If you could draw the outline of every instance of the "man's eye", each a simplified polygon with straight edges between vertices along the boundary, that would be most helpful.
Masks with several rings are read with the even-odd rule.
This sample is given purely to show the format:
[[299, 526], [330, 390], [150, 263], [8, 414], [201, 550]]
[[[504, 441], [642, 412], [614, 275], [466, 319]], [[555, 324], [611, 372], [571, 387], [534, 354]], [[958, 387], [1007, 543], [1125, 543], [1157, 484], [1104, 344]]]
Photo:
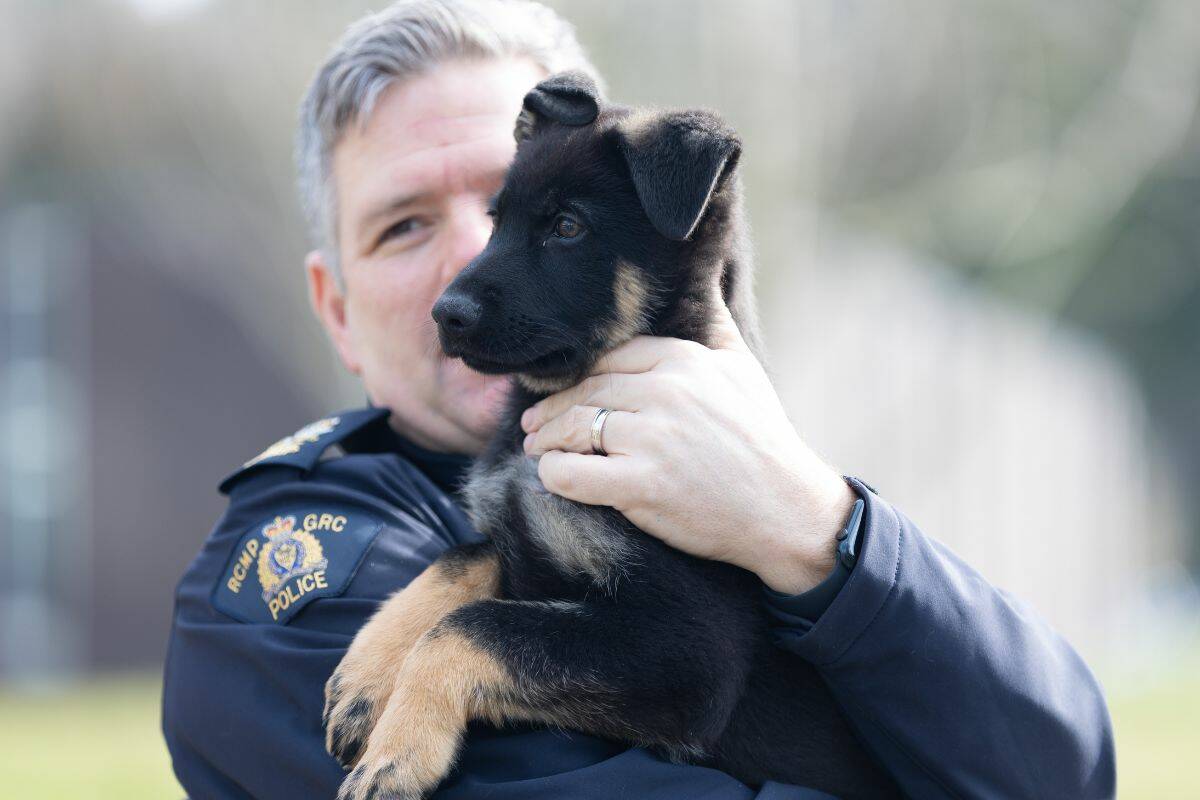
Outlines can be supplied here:
[[420, 225], [418, 218], [405, 218], [386, 229], [379, 239], [381, 243], [390, 239], [410, 233]]
[[583, 228], [578, 221], [567, 215], [560, 215], [556, 220], [553, 229], [553, 234], [557, 237], [563, 239], [573, 239], [583, 232]]

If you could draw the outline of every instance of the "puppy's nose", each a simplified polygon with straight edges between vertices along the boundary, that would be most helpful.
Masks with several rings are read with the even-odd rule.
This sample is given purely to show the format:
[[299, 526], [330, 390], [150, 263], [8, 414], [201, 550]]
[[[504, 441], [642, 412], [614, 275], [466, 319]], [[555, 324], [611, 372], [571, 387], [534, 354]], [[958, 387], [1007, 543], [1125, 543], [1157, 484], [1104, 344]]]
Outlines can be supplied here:
[[465, 338], [471, 335], [479, 325], [483, 313], [480, 304], [467, 295], [459, 293], [446, 293], [433, 305], [432, 316], [445, 334], [457, 339]]

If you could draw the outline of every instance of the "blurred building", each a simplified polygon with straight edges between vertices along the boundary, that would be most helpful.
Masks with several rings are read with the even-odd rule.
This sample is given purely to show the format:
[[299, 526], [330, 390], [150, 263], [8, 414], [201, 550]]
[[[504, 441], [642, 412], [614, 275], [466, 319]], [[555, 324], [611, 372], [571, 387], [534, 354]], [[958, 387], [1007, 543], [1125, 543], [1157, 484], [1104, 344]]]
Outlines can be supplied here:
[[[946, 541], [997, 583], [1032, 601], [1091, 655], [1111, 658], [1145, 618], [1134, 613], [1176, 584], [1200, 537], [1200, 407], [1200, 124], [1200, 14], [1172, 0], [1055, 4], [1007, 0], [965, 6], [946, 0], [909, 3], [661, 2], [552, 2], [576, 23], [617, 98], [630, 103], [715, 106], [745, 137], [745, 175], [759, 257], [759, 284], [774, 374], [799, 430], [834, 464], [869, 480], [928, 532]], [[306, 307], [301, 267], [306, 242], [292, 187], [291, 140], [297, 103], [308, 78], [342, 27], [367, 9], [365, 2], [190, 0], [0, 0], [0, 509], [0, 677], [41, 677], [93, 669], [155, 665], [162, 659], [174, 583], [224, 507], [214, 486], [234, 466], [317, 415], [362, 401], [356, 386], [340, 372]]]
[[[862, 475], [926, 532], [945, 542], [989, 580], [1031, 604], [1088, 656], [1110, 664], [1135, 642], [1149, 645], [1145, 616], [1150, 599], [1165, 582], [1178, 579], [1187, 536], [1180, 493], [1129, 369], [1093, 340], [1051, 318], [1006, 304], [969, 286], [957, 273], [925, 258], [829, 231], [817, 242], [814, 262], [784, 278], [766, 300], [767, 334], [775, 352], [777, 385], [800, 432], [822, 455], [849, 474]], [[835, 262], [838, 270], [817, 268]]]

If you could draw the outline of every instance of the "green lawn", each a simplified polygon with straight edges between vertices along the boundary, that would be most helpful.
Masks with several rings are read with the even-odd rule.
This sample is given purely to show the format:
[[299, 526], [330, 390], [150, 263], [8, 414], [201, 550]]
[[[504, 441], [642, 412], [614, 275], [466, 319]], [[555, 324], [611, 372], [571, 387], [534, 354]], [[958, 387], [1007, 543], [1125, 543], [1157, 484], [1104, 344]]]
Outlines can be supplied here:
[[[175, 798], [183, 796], [171, 773], [158, 728], [159, 694], [156, 677], [131, 676], [91, 681], [67, 690], [30, 694], [0, 693], [0, 772], [5, 787], [20, 787], [22, 800], [129, 800]], [[1193, 761], [1200, 757], [1200, 652], [1155, 680], [1110, 691], [1116, 729], [1122, 800], [1200, 798], [1200, 782], [1195, 777]]]
[[1200, 648], [1164, 672], [1148, 680], [1118, 684], [1110, 690], [1110, 707], [1113, 714], [1118, 756], [1119, 797], [1123, 800], [1170, 800], [1200, 797], [1200, 743]]
[[16, 694], [0, 691], [0, 775], [6, 788], [19, 790], [18, 796], [26, 800], [157, 800], [184, 796], [173, 776], [159, 729], [159, 688], [157, 676], [131, 676], [91, 681], [66, 690]]

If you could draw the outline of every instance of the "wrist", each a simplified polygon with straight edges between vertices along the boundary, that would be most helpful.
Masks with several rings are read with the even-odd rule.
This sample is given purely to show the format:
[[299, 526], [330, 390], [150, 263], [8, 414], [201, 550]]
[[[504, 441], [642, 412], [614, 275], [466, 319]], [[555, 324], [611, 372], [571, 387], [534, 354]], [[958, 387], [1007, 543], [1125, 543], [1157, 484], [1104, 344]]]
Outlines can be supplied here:
[[803, 499], [792, 507], [791, 524], [780, 528], [762, 549], [753, 571], [767, 587], [782, 594], [795, 595], [808, 591], [822, 582], [832, 573], [836, 563], [838, 542], [837, 536], [851, 515], [857, 498], [852, 488], [838, 475], [819, 492], [808, 491]]

